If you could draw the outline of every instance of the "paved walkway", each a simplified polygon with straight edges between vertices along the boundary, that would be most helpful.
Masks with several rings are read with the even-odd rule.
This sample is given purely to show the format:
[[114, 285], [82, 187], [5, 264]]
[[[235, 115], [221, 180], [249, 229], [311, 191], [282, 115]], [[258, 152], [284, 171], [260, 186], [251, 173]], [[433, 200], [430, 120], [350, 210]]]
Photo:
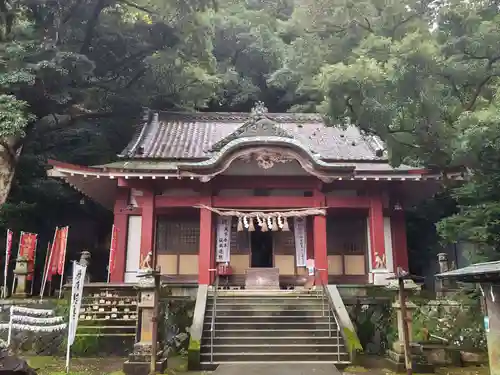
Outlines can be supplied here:
[[227, 364], [219, 365], [217, 369], [213, 372], [213, 375], [295, 375], [341, 375], [341, 372], [332, 364], [322, 364], [312, 363], [308, 364], [304, 363], [299, 363], [289, 364], [285, 363], [281, 364], [276, 363], [270, 364], [261, 363], [257, 364]]

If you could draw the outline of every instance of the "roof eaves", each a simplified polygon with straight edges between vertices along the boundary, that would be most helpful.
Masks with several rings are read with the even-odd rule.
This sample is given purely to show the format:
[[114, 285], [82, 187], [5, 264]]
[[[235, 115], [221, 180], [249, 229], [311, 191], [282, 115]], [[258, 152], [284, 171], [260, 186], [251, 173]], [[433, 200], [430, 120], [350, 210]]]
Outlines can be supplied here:
[[140, 129], [134, 136], [131, 141], [120, 154], [116, 155], [120, 158], [123, 158], [133, 156], [139, 146], [145, 137], [148, 129], [154, 118], [154, 117], [158, 118], [158, 113], [155, 113], [148, 108], [143, 108], [143, 112], [142, 121]]

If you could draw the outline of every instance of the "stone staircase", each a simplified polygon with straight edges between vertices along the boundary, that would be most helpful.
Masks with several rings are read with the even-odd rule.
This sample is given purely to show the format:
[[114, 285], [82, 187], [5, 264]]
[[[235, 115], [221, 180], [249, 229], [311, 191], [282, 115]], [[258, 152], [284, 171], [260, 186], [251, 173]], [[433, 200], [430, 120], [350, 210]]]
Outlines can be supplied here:
[[320, 291], [308, 293], [294, 290], [276, 290], [272, 291], [254, 290], [223, 291], [219, 290], [217, 294], [212, 353], [212, 344], [211, 329], [214, 301], [214, 291], [209, 291], [206, 307], [201, 345], [201, 368], [209, 370], [223, 363], [332, 363], [340, 367], [350, 365], [350, 357], [344, 345], [344, 340], [333, 316], [328, 314], [328, 305]]

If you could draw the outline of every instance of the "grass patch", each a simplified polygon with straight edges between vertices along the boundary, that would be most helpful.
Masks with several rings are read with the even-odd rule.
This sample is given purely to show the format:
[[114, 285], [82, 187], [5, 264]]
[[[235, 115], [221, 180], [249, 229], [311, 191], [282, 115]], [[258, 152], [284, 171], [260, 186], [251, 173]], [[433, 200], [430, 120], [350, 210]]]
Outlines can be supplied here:
[[[125, 375], [122, 371], [123, 362], [127, 359], [119, 357], [89, 358], [72, 358], [70, 365], [70, 375]], [[65, 358], [61, 357], [42, 356], [24, 357], [30, 366], [36, 369], [39, 375], [66, 375], [65, 368]], [[187, 372], [187, 358], [182, 356], [176, 356], [168, 359], [169, 368], [164, 373], [168, 375], [205, 375], [205, 372]]]

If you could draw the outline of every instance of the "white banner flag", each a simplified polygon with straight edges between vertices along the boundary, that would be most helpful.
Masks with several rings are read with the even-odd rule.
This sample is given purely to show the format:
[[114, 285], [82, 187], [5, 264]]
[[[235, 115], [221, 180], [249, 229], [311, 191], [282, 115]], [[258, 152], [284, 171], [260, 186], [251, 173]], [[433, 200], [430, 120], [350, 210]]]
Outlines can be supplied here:
[[306, 219], [302, 217], [295, 217], [294, 220], [294, 234], [296, 254], [296, 266], [301, 267], [306, 266], [307, 254], [307, 242]]
[[82, 298], [84, 283], [85, 276], [86, 272], [86, 267], [74, 262], [73, 267], [72, 289], [71, 300], [69, 322], [68, 338], [68, 342], [70, 346], [74, 343], [78, 322]]
[[228, 217], [218, 216], [217, 229], [216, 257], [216, 262], [230, 262], [230, 249], [231, 233], [231, 229], [232, 217]]
[[83, 293], [84, 283], [86, 271], [86, 266], [82, 266], [75, 261], [73, 263], [73, 270], [72, 287], [70, 311], [68, 329], [68, 339], [66, 357], [66, 372], [69, 373], [70, 357], [70, 348], [73, 344], [76, 336], [78, 321]]

